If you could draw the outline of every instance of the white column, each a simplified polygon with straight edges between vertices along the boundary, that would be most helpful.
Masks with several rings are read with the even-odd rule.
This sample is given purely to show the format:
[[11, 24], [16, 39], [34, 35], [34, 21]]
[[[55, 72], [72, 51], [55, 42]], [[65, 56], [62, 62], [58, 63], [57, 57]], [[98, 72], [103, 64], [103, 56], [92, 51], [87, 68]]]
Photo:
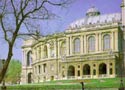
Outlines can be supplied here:
[[59, 40], [57, 41], [58, 47], [58, 57], [60, 57], [60, 44]]
[[99, 51], [102, 51], [103, 46], [102, 45], [102, 40], [101, 33], [99, 33], [99, 43], [98, 41], [99, 45], [98, 48], [99, 46]]
[[50, 57], [50, 44], [47, 44], [48, 56], [49, 59]]
[[39, 47], [37, 47], [37, 60], [39, 60]]
[[81, 35], [80, 40], [81, 44], [80, 42], [81, 46], [80, 44], [81, 54], [83, 54], [83, 35]]
[[24, 66], [26, 66], [26, 62], [27, 60], [26, 59], [27, 57], [25, 49], [24, 51]]
[[115, 50], [118, 50], [118, 34], [119, 33], [115, 32]]
[[68, 57], [69, 55], [70, 48], [69, 44], [70, 42], [69, 41], [69, 37], [67, 37], [66, 40], [66, 52]]
[[36, 50], [36, 60], [38, 60], [38, 51], [37, 46], [35, 52]]
[[111, 37], [112, 43], [111, 41], [112, 45], [112, 50], [116, 49], [113, 47], [115, 47], [114, 38], [114, 32], [112, 32], [111, 35], [112, 39]]
[[109, 72], [110, 68], [109, 65], [109, 61], [107, 64], [107, 73], [105, 73], [109, 76], [110, 75]]
[[88, 36], [84, 35], [84, 53], [87, 53], [87, 37]]
[[113, 41], [112, 37], [113, 37], [111, 32], [110, 37], [110, 46], [112, 51], [113, 49]]
[[72, 40], [72, 36], [70, 36], [70, 54], [71, 56], [73, 52], [72, 49], [72, 43], [73, 45]]
[[32, 64], [34, 61], [34, 49], [32, 49], [32, 55], [31, 53], [32, 60]]
[[96, 33], [96, 52], [100, 51], [99, 50], [99, 35], [100, 34]]
[[35, 48], [33, 49], [34, 53], [33, 51], [34, 55], [33, 59], [34, 58], [35, 61], [36, 59], [36, 55]]
[[58, 48], [56, 40], [54, 40], [54, 57], [58, 56], [57, 55], [57, 49], [58, 51], [57, 46]]
[[26, 66], [25, 59], [25, 52], [24, 49], [22, 55], [23, 59], [22, 57], [22, 62], [23, 66]]
[[41, 46], [41, 59], [45, 58], [44, 57], [44, 49], [42, 45]]

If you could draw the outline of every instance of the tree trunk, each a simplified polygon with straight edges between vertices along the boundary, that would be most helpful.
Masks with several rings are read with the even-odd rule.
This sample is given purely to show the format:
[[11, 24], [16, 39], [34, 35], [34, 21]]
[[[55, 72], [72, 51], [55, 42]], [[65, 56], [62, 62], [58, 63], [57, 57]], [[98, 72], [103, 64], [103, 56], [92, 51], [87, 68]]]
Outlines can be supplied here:
[[6, 73], [8, 67], [13, 54], [12, 55], [13, 45], [10, 44], [9, 47], [9, 51], [6, 61], [5, 59], [5, 64], [4, 62], [3, 67], [1, 71], [0, 72], [0, 82], [1, 84], [3, 80]]

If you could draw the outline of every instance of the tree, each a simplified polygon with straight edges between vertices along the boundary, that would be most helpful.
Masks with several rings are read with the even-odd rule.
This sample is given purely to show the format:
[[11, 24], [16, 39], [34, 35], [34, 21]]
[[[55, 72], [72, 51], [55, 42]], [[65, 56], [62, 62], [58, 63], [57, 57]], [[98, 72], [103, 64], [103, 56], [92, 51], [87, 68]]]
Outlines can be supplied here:
[[14, 83], [14, 84], [20, 81], [21, 71], [21, 62], [17, 60], [11, 60], [6, 74], [5, 77], [5, 81], [9, 83]]
[[[17, 39], [20, 35], [35, 35], [35, 37], [40, 35], [40, 32], [34, 28], [38, 27], [37, 26], [39, 20], [51, 19], [52, 18], [56, 15], [51, 12], [52, 11], [48, 11], [52, 8], [49, 6], [63, 6], [63, 7], [68, 4], [71, 3], [71, 0], [0, 0], [0, 31], [1, 31], [5, 41], [7, 43], [8, 47], [8, 53], [5, 62], [3, 66], [3, 68], [0, 73], [0, 83], [1, 83], [4, 77], [6, 72], [11, 59], [13, 55], [13, 48], [15, 43]], [[25, 30], [21, 29], [24, 25], [28, 31], [22, 32]]]

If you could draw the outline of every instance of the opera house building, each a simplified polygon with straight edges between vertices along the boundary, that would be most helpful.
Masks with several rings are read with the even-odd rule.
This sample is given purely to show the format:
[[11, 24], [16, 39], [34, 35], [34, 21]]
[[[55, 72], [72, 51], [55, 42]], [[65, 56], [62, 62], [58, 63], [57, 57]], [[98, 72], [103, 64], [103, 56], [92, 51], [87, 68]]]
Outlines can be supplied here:
[[[125, 14], [123, 17], [120, 13], [102, 14], [100, 13], [97, 8], [93, 7], [89, 8], [85, 14], [87, 15], [81, 19], [77, 20], [70, 24], [64, 32], [59, 33], [55, 33], [51, 35], [42, 36], [37, 40], [31, 38], [24, 40], [22, 47], [23, 56], [22, 65], [22, 75], [21, 82], [24, 83], [28, 83], [41, 82], [55, 80], [66, 80], [85, 79], [89, 79], [108, 78], [112, 78], [116, 77], [120, 75], [121, 65], [121, 64], [123, 60], [124, 52], [123, 54], [124, 27], [122, 27], [122, 25], [125, 21], [122, 22], [122, 18], [125, 17]], [[125, 13], [125, 6], [120, 6], [123, 7], [122, 12], [124, 11]]]

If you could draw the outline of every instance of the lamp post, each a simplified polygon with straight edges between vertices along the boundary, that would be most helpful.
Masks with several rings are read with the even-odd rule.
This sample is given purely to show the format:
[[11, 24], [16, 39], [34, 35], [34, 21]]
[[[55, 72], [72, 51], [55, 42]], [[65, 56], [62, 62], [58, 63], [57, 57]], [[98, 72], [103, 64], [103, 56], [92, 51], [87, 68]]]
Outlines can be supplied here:
[[119, 60], [121, 60], [120, 65], [121, 71], [120, 69], [121, 73], [120, 77], [121, 77], [119, 90], [125, 90], [124, 88], [123, 81], [123, 74], [125, 74], [123, 71], [124, 71], [124, 66], [125, 62], [124, 58], [125, 60], [125, 54], [124, 56], [125, 52], [125, 48], [124, 50], [125, 46], [124, 48], [125, 42], [124, 35], [125, 35], [124, 31], [125, 33], [125, 25], [121, 24], [123, 23], [118, 23], [119, 25], [120, 30], [121, 29], [123, 33], [122, 38], [122, 43], [121, 48], [123, 49], [122, 53], [122, 57], [121, 59], [121, 54], [119, 52]]
[[[123, 66], [124, 60], [125, 59], [121, 60], [120, 65], [121, 69], [121, 73], [120, 77], [121, 77], [120, 81], [120, 85], [119, 90], [124, 90], [123, 79]], [[119, 61], [121, 59], [120, 55], [122, 54], [119, 54]]]
[[84, 82], [80, 82], [80, 83], [82, 86], [82, 90], [84, 90]]

